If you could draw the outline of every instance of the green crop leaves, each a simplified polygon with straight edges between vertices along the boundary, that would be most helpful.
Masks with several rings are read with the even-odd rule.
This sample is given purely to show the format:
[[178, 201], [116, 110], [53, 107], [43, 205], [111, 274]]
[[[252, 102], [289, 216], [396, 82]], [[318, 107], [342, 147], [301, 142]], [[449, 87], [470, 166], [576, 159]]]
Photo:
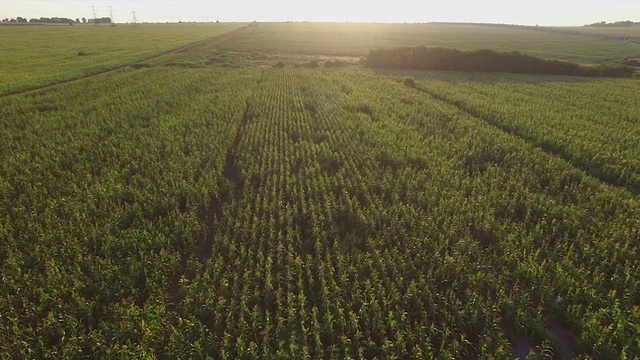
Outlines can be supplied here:
[[[533, 84], [469, 82], [466, 89], [441, 80], [415, 77], [415, 88], [373, 72], [348, 68], [205, 68], [157, 67], [122, 72], [59, 87], [54, 91], [1, 99], [0, 200], [1, 337], [0, 354], [6, 357], [52, 357], [375, 358], [509, 358], [515, 355], [616, 358], [640, 353], [635, 337], [638, 315], [638, 200], [620, 186], [604, 186], [575, 160], [597, 151], [593, 164], [616, 164], [631, 172], [635, 145], [618, 125], [603, 133], [604, 125], [570, 103], [585, 104], [585, 98], [617, 82], [558, 84], [548, 89], [573, 100], [549, 98]], [[625, 91], [602, 95], [602, 105], [619, 117], [605, 120], [622, 122], [636, 110], [613, 106]], [[547, 146], [565, 147], [573, 157], [559, 156]], [[530, 101], [513, 105], [511, 98]]]

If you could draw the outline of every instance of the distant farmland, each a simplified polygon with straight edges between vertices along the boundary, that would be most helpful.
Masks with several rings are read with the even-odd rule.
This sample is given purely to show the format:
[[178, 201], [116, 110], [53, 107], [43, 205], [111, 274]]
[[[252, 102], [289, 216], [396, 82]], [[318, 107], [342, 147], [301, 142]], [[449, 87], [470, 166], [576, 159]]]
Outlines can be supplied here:
[[[464, 50], [485, 49], [500, 51], [516, 51], [543, 58], [593, 64], [609, 62], [626, 57], [640, 57], [640, 44], [609, 41], [593, 37], [569, 35], [559, 32], [540, 31], [534, 27], [471, 24], [330, 24], [308, 23], [287, 23], [283, 24], [263, 24], [231, 42], [221, 44], [219, 48], [243, 51], [285, 52], [323, 55], [366, 56], [370, 49], [409, 46], [418, 46], [456, 48]], [[596, 31], [596, 29], [574, 28], [557, 28], [563, 30], [581, 32]]]

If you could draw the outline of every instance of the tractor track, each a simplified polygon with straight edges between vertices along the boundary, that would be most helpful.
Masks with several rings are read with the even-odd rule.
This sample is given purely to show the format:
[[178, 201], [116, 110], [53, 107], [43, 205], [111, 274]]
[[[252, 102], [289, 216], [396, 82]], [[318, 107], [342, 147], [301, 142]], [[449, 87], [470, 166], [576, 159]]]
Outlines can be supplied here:
[[[247, 97], [245, 110], [233, 141], [227, 151], [222, 172], [222, 177], [230, 186], [229, 191], [219, 195], [211, 200], [206, 212], [198, 216], [205, 229], [204, 236], [195, 241], [193, 248], [183, 250], [177, 275], [172, 280], [169, 287], [169, 300], [167, 309], [174, 312], [184, 299], [181, 282], [182, 277], [192, 280], [206, 270], [207, 263], [212, 256], [213, 248], [216, 236], [216, 225], [222, 220], [224, 207], [243, 197], [243, 181], [237, 163], [238, 147], [248, 124], [254, 117], [250, 109], [250, 101]], [[199, 273], [187, 272], [187, 261], [192, 257], [202, 265]]]

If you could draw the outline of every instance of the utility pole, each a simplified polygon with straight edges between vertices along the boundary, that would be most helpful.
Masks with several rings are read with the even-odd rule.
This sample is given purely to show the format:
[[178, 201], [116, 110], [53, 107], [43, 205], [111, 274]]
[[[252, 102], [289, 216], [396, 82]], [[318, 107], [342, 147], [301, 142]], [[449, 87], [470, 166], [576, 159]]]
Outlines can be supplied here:
[[93, 15], [94, 25], [98, 25], [96, 12], [95, 8], [96, 7], [92, 5], [92, 11]]
[[109, 13], [111, 21], [111, 26], [116, 26], [113, 15], [112, 6], [109, 6]]
[[132, 26], [136, 27], [137, 25], [136, 11], [134, 9], [132, 12], [133, 17], [132, 20], [132, 24], [133, 24]]

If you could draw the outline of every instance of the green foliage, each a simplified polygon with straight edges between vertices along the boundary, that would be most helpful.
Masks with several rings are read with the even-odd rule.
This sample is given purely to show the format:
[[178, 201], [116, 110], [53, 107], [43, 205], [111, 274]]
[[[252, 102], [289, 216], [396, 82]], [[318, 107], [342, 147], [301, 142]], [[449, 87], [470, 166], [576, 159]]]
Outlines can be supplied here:
[[547, 60], [514, 52], [510, 53], [500, 53], [490, 50], [461, 51], [456, 49], [440, 48], [428, 48], [423, 46], [414, 48], [400, 48], [371, 50], [367, 59], [367, 66], [374, 68], [385, 68], [431, 70], [493, 72], [532, 74], [547, 74], [597, 77], [631, 77], [635, 71], [632, 67], [625, 66], [619, 66], [601, 65], [597, 67], [587, 67], [574, 63], [552, 60]]
[[[0, 99], [0, 271], [3, 285], [0, 289], [0, 358], [334, 358], [510, 358], [519, 354], [533, 358], [637, 358], [640, 354], [637, 338], [640, 266], [640, 202], [629, 190], [640, 145], [634, 139], [638, 106], [632, 80], [562, 80], [552, 77], [402, 73], [416, 83], [414, 89], [397, 80], [366, 69], [245, 68], [156, 66], [120, 71], [42, 91]], [[619, 169], [621, 182], [607, 184], [579, 160], [590, 157], [592, 164]]]
[[408, 87], [413, 88], [416, 86], [415, 79], [411, 77], [405, 77], [402, 81], [403, 84]]

